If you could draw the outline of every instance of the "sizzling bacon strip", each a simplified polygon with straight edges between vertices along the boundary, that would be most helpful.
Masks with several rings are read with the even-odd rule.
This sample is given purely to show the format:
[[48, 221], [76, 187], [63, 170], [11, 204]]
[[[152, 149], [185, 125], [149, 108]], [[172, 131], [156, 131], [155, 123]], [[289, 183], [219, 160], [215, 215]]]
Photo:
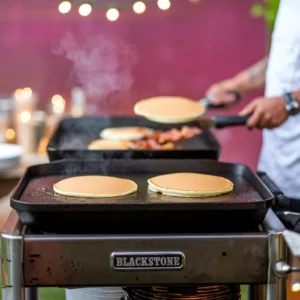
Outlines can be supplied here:
[[196, 127], [183, 126], [180, 130], [175, 128], [167, 131], [154, 131], [151, 137], [149, 138], [136, 141], [130, 143], [130, 149], [140, 149], [147, 150], [145, 149], [162, 150], [174, 150], [175, 148], [174, 142], [191, 138], [202, 133], [202, 130]]
[[174, 128], [170, 130], [166, 131], [155, 131], [153, 134], [150, 138], [156, 140], [159, 144], [163, 144], [167, 142], [176, 142], [180, 140], [183, 140], [191, 138], [202, 133], [202, 129], [195, 127], [184, 126], [180, 129], [178, 129]]
[[169, 143], [171, 142], [162, 145], [156, 142], [155, 140], [151, 139], [147, 139], [145, 140], [140, 140], [133, 142], [130, 143], [130, 147], [131, 149], [146, 150], [174, 150], [175, 148], [175, 147], [174, 143]]

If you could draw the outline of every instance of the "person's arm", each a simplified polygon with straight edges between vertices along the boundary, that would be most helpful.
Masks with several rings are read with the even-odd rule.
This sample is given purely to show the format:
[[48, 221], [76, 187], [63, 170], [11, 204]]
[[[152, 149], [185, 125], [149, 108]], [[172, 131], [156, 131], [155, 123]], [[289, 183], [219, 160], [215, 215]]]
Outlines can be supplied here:
[[267, 66], [268, 61], [268, 57], [266, 57], [261, 60], [245, 70], [239, 73], [235, 76], [229, 79], [214, 84], [206, 91], [205, 95], [214, 101], [212, 102], [217, 105], [222, 104], [231, 104], [236, 101], [236, 97], [229, 92], [237, 92], [243, 95], [252, 90], [263, 88], [265, 83], [265, 77]]
[[247, 69], [237, 74], [233, 79], [233, 82], [234, 80], [236, 86], [236, 90], [243, 94], [244, 94], [250, 91], [260, 89], [264, 87], [265, 83], [265, 77], [267, 68], [268, 60], [268, 56], [267, 56]]

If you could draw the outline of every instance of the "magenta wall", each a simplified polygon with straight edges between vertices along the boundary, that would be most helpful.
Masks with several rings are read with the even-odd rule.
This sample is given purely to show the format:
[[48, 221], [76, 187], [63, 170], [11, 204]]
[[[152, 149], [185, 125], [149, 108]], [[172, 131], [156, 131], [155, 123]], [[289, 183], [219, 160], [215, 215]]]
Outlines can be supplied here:
[[[1, 60], [0, 77], [0, 91], [10, 92], [19, 87], [30, 86], [39, 93], [41, 107], [47, 107], [53, 94], [62, 93], [68, 100], [70, 88], [79, 82], [71, 62], [63, 57], [53, 53], [66, 33], [71, 33], [84, 44], [91, 37], [101, 34], [108, 38], [121, 37], [124, 43], [133, 45], [136, 62], [131, 68], [133, 83], [128, 91], [114, 91], [101, 97], [93, 97], [99, 114], [131, 114], [133, 105], [140, 98], [158, 95], [180, 95], [197, 99], [201, 97], [208, 86], [215, 81], [231, 76], [262, 57], [264, 53], [264, 29], [262, 21], [252, 19], [249, 14], [252, 0], [203, 0], [198, 4], [192, 4], [187, 0], [173, 0], [172, 8], [165, 12], [158, 10], [155, 4], [149, 4], [146, 14], [139, 16], [129, 11], [121, 13], [121, 18], [115, 23], [108, 23], [102, 11], [94, 11], [91, 16], [85, 19], [78, 16], [76, 11], [68, 15], [60, 15], [57, 11], [57, 2], [46, 0], [4, 0], [0, 12], [0, 56]], [[215, 132], [223, 147], [221, 159], [226, 161], [243, 162], [255, 169], [261, 141], [259, 132], [250, 132], [241, 128]], [[96, 77], [101, 75], [103, 64], [89, 75], [97, 85]], [[236, 113], [240, 106], [225, 113]], [[105, 63], [103, 59], [96, 63]], [[118, 55], [123, 52], [118, 49]]]

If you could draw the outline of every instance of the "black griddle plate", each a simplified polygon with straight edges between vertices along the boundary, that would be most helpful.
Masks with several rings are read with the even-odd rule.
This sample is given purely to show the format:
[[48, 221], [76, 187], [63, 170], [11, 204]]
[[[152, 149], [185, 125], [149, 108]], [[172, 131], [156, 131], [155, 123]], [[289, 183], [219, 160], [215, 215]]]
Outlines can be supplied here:
[[[211, 230], [220, 231], [243, 227], [251, 227], [260, 224], [273, 201], [273, 195], [253, 172], [246, 166], [239, 164], [230, 164], [209, 160], [124, 160], [117, 159], [97, 161], [64, 161], [30, 167], [20, 182], [11, 199], [11, 206], [18, 211], [21, 221], [27, 225], [41, 230], [53, 232], [92, 232], [97, 231], [114, 232], [118, 231], [131, 232], [173, 232]], [[173, 173], [176, 172], [193, 172], [204, 173], [222, 176], [234, 182], [234, 192], [215, 197], [197, 198], [186, 198], [166, 196], [152, 192], [147, 189], [147, 179], [160, 174]], [[123, 197], [95, 199], [79, 198], [60, 196], [53, 191], [53, 184], [63, 178], [82, 175], [94, 175], [92, 174], [110, 175], [134, 180], [138, 185], [138, 192]]]
[[[168, 130], [172, 128], [181, 128], [182, 125], [159, 124], [154, 122], [151, 122], [143, 118], [129, 117], [85, 117], [81, 118], [69, 118], [62, 120], [58, 126], [47, 147], [47, 151], [50, 161], [65, 159], [93, 160], [107, 158], [130, 159], [162, 158], [166, 159], [171, 158], [190, 158], [213, 159], [217, 160], [220, 153], [220, 146], [216, 140], [209, 131], [205, 131], [200, 135], [194, 137], [188, 140], [182, 141], [175, 143], [181, 149], [173, 150], [88, 150], [87, 148], [90, 142], [98, 138], [101, 131], [106, 128], [112, 127], [138, 126], [151, 128], [155, 130]], [[190, 123], [189, 126], [198, 126], [194, 123]]]

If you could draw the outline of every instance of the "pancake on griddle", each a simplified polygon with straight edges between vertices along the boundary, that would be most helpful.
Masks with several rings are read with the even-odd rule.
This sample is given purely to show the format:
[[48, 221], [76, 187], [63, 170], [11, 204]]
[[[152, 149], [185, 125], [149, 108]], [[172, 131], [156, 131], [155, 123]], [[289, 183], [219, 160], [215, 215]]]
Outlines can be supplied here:
[[88, 145], [88, 149], [91, 150], [126, 150], [130, 148], [130, 146], [128, 142], [124, 141], [106, 140], [102, 139], [98, 139], [93, 141]]
[[184, 123], [193, 121], [202, 115], [205, 111], [205, 106], [198, 101], [195, 101], [182, 97], [164, 96], [166, 97], [155, 97], [146, 99], [139, 102], [135, 104], [134, 108], [134, 112], [138, 115], [142, 116], [152, 121], [160, 123]]
[[82, 197], [91, 198], [107, 198], [124, 196], [133, 193], [137, 191], [137, 184], [131, 180], [114, 177], [106, 176], [79, 176], [77, 177], [73, 177], [62, 180], [54, 184], [53, 188], [56, 193], [64, 196], [77, 197], [84, 198]]
[[103, 130], [100, 134], [101, 138], [106, 140], [127, 141], [138, 140], [146, 137], [150, 137], [153, 132], [153, 130], [145, 127], [117, 127], [115, 128], [107, 128]]
[[206, 197], [215, 196], [231, 192], [233, 189], [233, 183], [229, 180], [222, 177], [204, 174], [192, 173], [173, 173], [150, 178], [148, 181], [148, 187], [151, 191], [161, 193], [165, 195], [175, 196], [180, 197]]

